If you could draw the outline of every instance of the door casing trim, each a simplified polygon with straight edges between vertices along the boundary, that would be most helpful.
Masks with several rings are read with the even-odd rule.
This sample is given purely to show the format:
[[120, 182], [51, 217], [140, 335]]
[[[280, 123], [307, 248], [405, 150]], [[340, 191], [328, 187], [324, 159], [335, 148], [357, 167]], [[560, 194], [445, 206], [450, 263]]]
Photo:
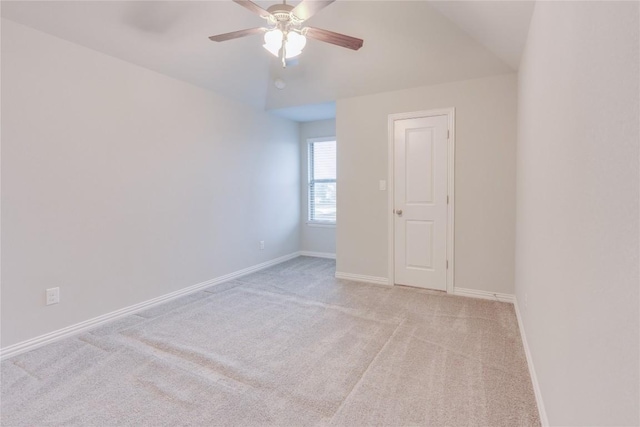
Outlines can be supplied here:
[[395, 267], [394, 256], [395, 252], [394, 207], [394, 158], [395, 154], [394, 145], [394, 122], [398, 120], [417, 118], [441, 116], [447, 116], [449, 134], [448, 145], [448, 162], [447, 166], [449, 203], [447, 207], [447, 240], [446, 245], [448, 265], [446, 272], [446, 292], [452, 294], [454, 290], [455, 262], [454, 258], [455, 216], [455, 117], [455, 107], [414, 112], [389, 114], [388, 119], [388, 157], [387, 180], [388, 202], [387, 210], [388, 248], [388, 279], [390, 285], [395, 285]]

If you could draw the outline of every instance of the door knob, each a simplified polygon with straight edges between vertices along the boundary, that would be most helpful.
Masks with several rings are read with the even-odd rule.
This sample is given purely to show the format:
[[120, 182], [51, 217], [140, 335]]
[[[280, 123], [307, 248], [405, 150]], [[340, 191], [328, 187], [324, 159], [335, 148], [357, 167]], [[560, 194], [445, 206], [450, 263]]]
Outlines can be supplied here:
[[402, 210], [396, 210], [396, 214], [399, 216], [402, 216], [403, 212]]

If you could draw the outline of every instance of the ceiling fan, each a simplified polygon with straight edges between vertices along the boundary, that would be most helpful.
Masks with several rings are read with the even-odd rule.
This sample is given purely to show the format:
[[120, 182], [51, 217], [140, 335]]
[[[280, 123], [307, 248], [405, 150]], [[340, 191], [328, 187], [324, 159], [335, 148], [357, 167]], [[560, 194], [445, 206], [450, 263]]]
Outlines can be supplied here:
[[212, 41], [221, 42], [242, 37], [264, 33], [264, 47], [275, 56], [281, 59], [283, 67], [286, 67], [288, 60], [299, 55], [306, 44], [306, 37], [354, 50], [360, 49], [363, 45], [363, 40], [331, 31], [307, 26], [303, 27], [302, 24], [317, 12], [334, 2], [336, 0], [304, 0], [295, 7], [286, 4], [286, 0], [281, 4], [273, 5], [266, 10], [249, 0], [232, 0], [242, 6], [266, 20], [268, 28], [261, 27], [241, 30], [209, 37]]

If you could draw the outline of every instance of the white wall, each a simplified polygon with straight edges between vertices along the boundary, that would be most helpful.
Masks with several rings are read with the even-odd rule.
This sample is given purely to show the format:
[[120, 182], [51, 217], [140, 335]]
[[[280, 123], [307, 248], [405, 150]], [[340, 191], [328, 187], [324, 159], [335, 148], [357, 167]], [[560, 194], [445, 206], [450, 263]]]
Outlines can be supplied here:
[[537, 2], [520, 71], [519, 86], [519, 129], [517, 163], [517, 245], [516, 294], [550, 425], [575, 426], [639, 425], [639, 237], [639, 48], [639, 8], [637, 2]]
[[341, 100], [337, 101], [338, 180], [337, 272], [387, 278], [387, 216], [391, 214], [387, 208], [387, 191], [379, 191], [379, 180], [387, 179], [387, 159], [388, 155], [387, 126], [389, 114], [452, 107], [456, 107], [455, 246], [455, 286], [511, 294], [514, 288], [516, 109], [517, 79], [513, 74], [385, 93]]
[[[2, 347], [6, 346], [271, 259], [299, 250], [300, 177], [298, 125], [225, 99], [210, 92], [19, 25], [3, 19], [2, 30]], [[60, 286], [61, 304], [44, 306], [44, 289]], [[266, 249], [260, 252], [258, 240], [266, 240]]]
[[307, 224], [308, 216], [308, 187], [305, 185], [308, 181], [308, 149], [307, 140], [311, 138], [330, 137], [336, 137], [335, 119], [325, 120], [300, 123], [300, 130], [301, 152], [301, 181], [303, 184], [301, 187], [301, 242], [300, 246], [302, 251], [315, 252], [325, 254], [335, 254], [336, 250], [336, 227], [332, 226], [312, 224]]

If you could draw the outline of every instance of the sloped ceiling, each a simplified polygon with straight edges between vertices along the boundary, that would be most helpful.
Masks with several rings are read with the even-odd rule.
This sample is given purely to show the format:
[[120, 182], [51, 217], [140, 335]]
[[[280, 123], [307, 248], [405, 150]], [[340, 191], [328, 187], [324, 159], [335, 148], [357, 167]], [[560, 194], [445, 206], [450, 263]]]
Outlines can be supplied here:
[[[331, 102], [341, 98], [512, 72], [517, 54], [505, 48], [497, 55], [489, 49], [491, 43], [473, 37], [484, 32], [471, 25], [469, 30], [460, 28], [473, 14], [482, 15], [475, 6], [452, 8], [424, 1], [353, 1], [339, 0], [308, 20], [310, 25], [348, 34], [365, 40], [364, 47], [356, 52], [311, 40], [300, 57], [298, 65], [282, 69], [277, 60], [262, 48], [260, 35], [216, 44], [208, 40], [209, 35], [264, 25], [264, 21], [230, 1], [3, 1], [1, 5], [3, 17], [98, 51], [214, 91], [260, 108], [286, 110], [296, 106]], [[279, 77], [288, 84], [284, 90], [276, 89], [272, 81]], [[259, 1], [264, 8], [276, 2]]]
[[524, 48], [535, 3], [534, 1], [518, 0], [471, 1], [453, 0], [446, 1], [430, 1], [430, 5], [436, 9], [464, 30], [503, 60], [515, 70], [519, 68], [520, 59]]

